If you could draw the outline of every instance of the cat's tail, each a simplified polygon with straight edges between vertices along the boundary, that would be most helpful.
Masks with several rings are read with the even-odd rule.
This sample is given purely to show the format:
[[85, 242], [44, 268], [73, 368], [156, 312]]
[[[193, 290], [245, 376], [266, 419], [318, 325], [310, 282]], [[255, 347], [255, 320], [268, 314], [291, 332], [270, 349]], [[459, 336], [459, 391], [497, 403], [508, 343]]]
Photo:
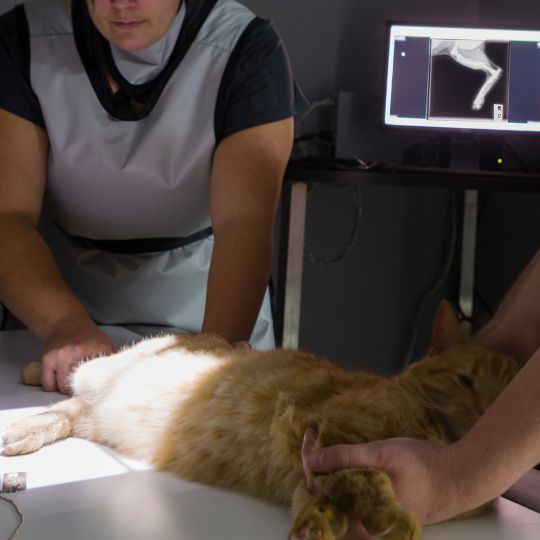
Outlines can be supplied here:
[[23, 384], [37, 386], [41, 385], [41, 361], [34, 361], [27, 364], [21, 369], [20, 374], [21, 380]]

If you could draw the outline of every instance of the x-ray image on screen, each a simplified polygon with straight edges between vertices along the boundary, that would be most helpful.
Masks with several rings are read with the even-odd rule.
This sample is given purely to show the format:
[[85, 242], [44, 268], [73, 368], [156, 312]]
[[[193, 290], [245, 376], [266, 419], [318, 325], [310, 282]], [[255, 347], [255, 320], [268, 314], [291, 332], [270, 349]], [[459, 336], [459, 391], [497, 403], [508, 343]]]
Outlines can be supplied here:
[[507, 90], [508, 74], [509, 43], [462, 39], [431, 39], [431, 60], [429, 98], [429, 118], [479, 118], [504, 120], [508, 117], [508, 94]]
[[540, 133], [540, 29], [534, 30], [496, 28], [392, 24], [389, 28], [384, 120], [386, 125], [438, 129], [506, 131]]

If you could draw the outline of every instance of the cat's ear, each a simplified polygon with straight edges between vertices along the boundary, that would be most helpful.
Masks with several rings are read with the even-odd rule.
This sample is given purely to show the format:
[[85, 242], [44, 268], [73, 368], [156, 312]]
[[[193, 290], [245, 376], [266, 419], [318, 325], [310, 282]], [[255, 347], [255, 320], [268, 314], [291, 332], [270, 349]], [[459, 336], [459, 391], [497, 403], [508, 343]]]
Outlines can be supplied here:
[[447, 300], [443, 299], [440, 303], [436, 314], [432, 332], [432, 351], [437, 352], [441, 352], [453, 346], [459, 345], [465, 342], [464, 338], [461, 332], [459, 319], [456, 311], [451, 304]]

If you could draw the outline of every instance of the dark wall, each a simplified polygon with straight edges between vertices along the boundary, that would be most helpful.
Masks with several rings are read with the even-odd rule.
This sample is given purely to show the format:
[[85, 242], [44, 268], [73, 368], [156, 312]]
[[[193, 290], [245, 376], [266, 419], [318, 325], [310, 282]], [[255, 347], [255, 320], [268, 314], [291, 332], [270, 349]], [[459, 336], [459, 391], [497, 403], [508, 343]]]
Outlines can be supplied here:
[[254, 11], [258, 16], [272, 20], [286, 43], [296, 78], [309, 100], [316, 100], [336, 92], [336, 74], [339, 64], [339, 55], [342, 15], [345, 3], [340, 0], [325, 2], [318, 0], [296, 0], [292, 2], [267, 0], [242, 0], [242, 3]]
[[[362, 211], [357, 242], [346, 258], [336, 265], [321, 267], [305, 264], [300, 347], [327, 355], [341, 364], [389, 372], [399, 368], [410, 346], [415, 327], [419, 322], [419, 339], [412, 356], [419, 356], [428, 345], [431, 321], [439, 298], [444, 295], [456, 298], [460, 246], [458, 236], [454, 264], [445, 285], [426, 304], [421, 317], [417, 320], [419, 301], [439, 277], [451, 247], [451, 220], [452, 196], [448, 190], [396, 187], [371, 187], [360, 190]], [[386, 24], [388, 20], [433, 23], [482, 24], [504, 26], [521, 25], [540, 28], [540, 10], [533, 0], [457, 0], [452, 2], [428, 0], [338, 0], [331, 2], [320, 0], [296, 0], [292, 3], [272, 0], [245, 0], [245, 4], [262, 16], [273, 19], [288, 48], [296, 78], [309, 99], [318, 100], [345, 90], [358, 94], [360, 103], [353, 119], [358, 131], [342, 142], [344, 150], [363, 158], [394, 162], [401, 159], [405, 137], [383, 130], [381, 126]], [[496, 308], [502, 296], [539, 244], [540, 224], [540, 196], [533, 194], [491, 192], [480, 196], [476, 279], [478, 312]], [[352, 193], [350, 189], [316, 187], [309, 196], [305, 249], [317, 255], [331, 257], [337, 254], [346, 241], [352, 222]], [[528, 140], [529, 159], [535, 155], [535, 141]], [[463, 193], [457, 191], [458, 218]]]

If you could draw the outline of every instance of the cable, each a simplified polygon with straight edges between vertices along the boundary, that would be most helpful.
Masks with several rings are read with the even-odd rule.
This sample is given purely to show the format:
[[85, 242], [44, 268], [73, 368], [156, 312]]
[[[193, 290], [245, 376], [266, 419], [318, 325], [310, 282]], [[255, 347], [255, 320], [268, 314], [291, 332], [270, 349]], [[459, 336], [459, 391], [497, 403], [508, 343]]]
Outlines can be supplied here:
[[474, 293], [475, 298], [482, 304], [482, 306], [489, 315], [490, 319], [494, 312], [494, 310], [488, 303], [480, 292], [475, 288]]
[[528, 165], [521, 159], [517, 153], [509, 143], [505, 140], [503, 140], [503, 145], [505, 149], [509, 152], [514, 160], [519, 166], [520, 168], [517, 170], [526, 170], [528, 169]]
[[[323, 107], [330, 107], [335, 109], [337, 102], [335, 97], [330, 97], [313, 102], [300, 114], [295, 123], [295, 132], [294, 147], [298, 150], [301, 157], [306, 157], [307, 155], [302, 144], [304, 142], [316, 140], [321, 141], [333, 148], [334, 144], [335, 130], [326, 130], [316, 134], [301, 134], [302, 127], [306, 119], [315, 111]], [[330, 138], [328, 140], [328, 134], [330, 134]]]
[[511, 155], [514, 160], [518, 165], [518, 168], [513, 169], [511, 172], [536, 172], [538, 167], [540, 164], [540, 160], [536, 159], [530, 163], [526, 163], [517, 153], [513, 147], [504, 139], [504, 147]]
[[362, 160], [356, 156], [349, 158], [327, 158], [316, 156], [307, 156], [300, 159], [293, 160], [293, 163], [299, 165], [304, 168], [320, 169], [325, 170], [356, 171], [362, 170], [367, 171], [375, 170], [385, 165], [376, 161], [366, 161]]
[[18, 535], [24, 524], [24, 517], [18, 505], [11, 498], [0, 495], [0, 499], [6, 502], [13, 507], [18, 516], [18, 524], [16, 528], [9, 538], [9, 540], [14, 540]]
[[338, 263], [348, 255], [357, 242], [359, 234], [360, 223], [360, 219], [363, 211], [361, 201], [360, 187], [356, 184], [351, 185], [352, 192], [353, 214], [353, 222], [345, 243], [343, 247], [336, 256], [329, 258], [325, 258], [315, 255], [309, 251], [307, 246], [304, 246], [304, 260], [315, 266], [324, 267], [332, 266]]
[[8, 317], [8, 312], [6, 308], [3, 304], [0, 304], [1, 315], [0, 326], [0, 331], [4, 331], [6, 328]]
[[314, 102], [307, 107], [300, 115], [296, 123], [296, 131], [300, 133], [302, 125], [307, 118], [316, 110], [325, 106], [336, 107], [336, 97], [329, 97]]
[[433, 284], [425, 291], [418, 302], [414, 321], [415, 320], [404, 363], [405, 368], [411, 363], [415, 347], [417, 343], [420, 325], [424, 311], [428, 302], [437, 291], [443, 286], [447, 279], [449, 274], [454, 257], [457, 241], [457, 194], [454, 192], [450, 192], [450, 207], [449, 211], [450, 215], [450, 244], [447, 257], [444, 263], [439, 276], [435, 280]]

